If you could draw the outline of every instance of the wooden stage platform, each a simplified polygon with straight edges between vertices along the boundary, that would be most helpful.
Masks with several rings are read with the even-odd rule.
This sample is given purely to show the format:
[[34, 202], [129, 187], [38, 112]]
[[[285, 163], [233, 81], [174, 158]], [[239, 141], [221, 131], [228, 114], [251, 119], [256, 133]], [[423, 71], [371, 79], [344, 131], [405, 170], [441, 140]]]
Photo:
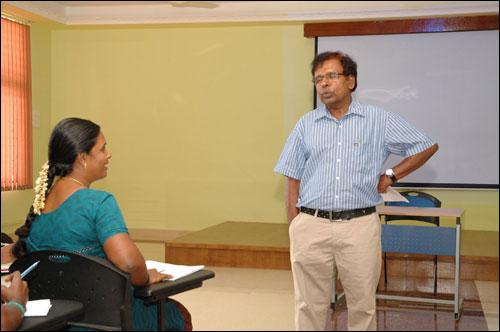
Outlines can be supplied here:
[[[283, 223], [233, 222], [226, 222], [195, 232], [190, 233], [165, 242], [165, 261], [176, 264], [236, 267], [276, 269], [290, 269], [288, 225]], [[468, 280], [498, 281], [498, 232], [468, 231], [462, 231], [461, 279]], [[434, 273], [433, 256], [429, 255], [405, 254], [388, 254], [388, 276], [399, 277], [409, 276], [413, 277], [432, 278]], [[454, 276], [454, 256], [438, 256], [438, 278], [452, 280]]]
[[201, 264], [211, 266], [222, 266], [256, 268], [283, 269], [290, 269], [288, 226], [284, 224], [247, 222], [226, 222], [203, 230], [185, 235], [165, 243], [165, 258], [167, 262], [178, 264], [194, 265]]

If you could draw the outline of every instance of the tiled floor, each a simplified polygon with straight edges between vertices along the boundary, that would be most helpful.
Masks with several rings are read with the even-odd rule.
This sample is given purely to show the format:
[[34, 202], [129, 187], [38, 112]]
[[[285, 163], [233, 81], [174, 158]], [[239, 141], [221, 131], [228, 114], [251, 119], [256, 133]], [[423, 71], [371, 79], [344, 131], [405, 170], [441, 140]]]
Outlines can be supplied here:
[[[216, 267], [206, 267], [216, 273], [216, 277], [205, 282], [202, 288], [197, 289], [176, 295], [174, 298], [180, 301], [190, 310], [193, 320], [193, 326], [195, 330], [293, 330], [293, 283], [291, 271]], [[457, 324], [454, 323], [452, 309], [442, 308], [438, 310], [408, 305], [395, 306], [391, 305], [379, 305], [379, 330], [498, 330], [498, 282], [475, 282], [482, 304], [465, 302], [463, 316]], [[345, 330], [345, 309], [338, 308], [332, 327], [341, 330]], [[481, 310], [481, 305], [484, 312], [484, 318]]]
[[487, 323], [489, 331], [499, 331], [499, 282], [483, 281], [475, 281], [476, 287], [478, 291], [481, 302], [481, 304]]
[[[216, 273], [215, 278], [204, 282], [203, 287], [178, 294], [174, 298], [182, 302], [191, 312], [194, 330], [294, 330], [293, 295], [293, 282], [291, 270], [280, 270], [216, 267], [206, 267]], [[380, 304], [378, 318], [380, 330], [482, 330], [499, 331], [498, 317], [499, 307], [498, 282], [477, 281], [461, 283], [463, 290], [471, 300], [464, 303], [464, 313], [459, 323], [455, 324], [451, 307], [438, 310], [403, 304], [398, 308]], [[145, 258], [164, 261], [164, 245], [157, 243], [137, 243]], [[340, 307], [333, 316], [336, 320], [331, 324], [339, 330], [345, 329], [345, 314]], [[449, 284], [441, 282], [439, 287], [446, 292], [453, 290], [453, 281], [449, 280]], [[408, 288], [414, 287], [415, 280], [406, 280], [403, 286]], [[391, 280], [393, 286], [403, 287]], [[426, 328], [422, 328], [424, 322]]]
[[293, 330], [293, 282], [290, 270], [272, 270], [214, 267], [206, 267], [216, 273], [215, 278], [205, 281], [203, 287], [176, 295], [174, 298], [182, 302], [190, 311], [192, 316], [194, 330]]

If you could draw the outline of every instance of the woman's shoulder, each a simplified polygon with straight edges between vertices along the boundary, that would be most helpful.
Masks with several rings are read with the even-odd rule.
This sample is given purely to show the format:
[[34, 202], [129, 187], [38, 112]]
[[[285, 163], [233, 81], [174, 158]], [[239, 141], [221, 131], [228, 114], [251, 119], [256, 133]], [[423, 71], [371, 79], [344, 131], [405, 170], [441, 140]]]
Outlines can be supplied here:
[[87, 188], [85, 189], [81, 189], [73, 194], [74, 199], [71, 202], [67, 208], [74, 210], [75, 208], [82, 213], [92, 216], [92, 218], [95, 218], [96, 214], [107, 213], [112, 212], [119, 211], [119, 205], [115, 198], [111, 193], [101, 190]]
[[88, 188], [86, 189], [82, 189], [76, 192], [76, 193], [81, 197], [79, 198], [89, 202], [96, 204], [95, 203], [99, 204], [107, 200], [112, 199], [110, 200], [115, 200], [114, 196], [110, 193], [102, 190]]
[[89, 188], [79, 189], [78, 192], [79, 194], [89, 197], [105, 197], [112, 196], [112, 194], [108, 192], [101, 190]]

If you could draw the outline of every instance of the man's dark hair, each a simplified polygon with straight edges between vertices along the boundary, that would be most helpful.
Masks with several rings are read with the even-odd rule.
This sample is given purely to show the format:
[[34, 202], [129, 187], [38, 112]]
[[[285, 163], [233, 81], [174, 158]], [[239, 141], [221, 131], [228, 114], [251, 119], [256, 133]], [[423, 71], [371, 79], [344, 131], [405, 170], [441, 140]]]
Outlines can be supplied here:
[[343, 68], [343, 75], [353, 76], [355, 80], [355, 84], [351, 92], [355, 91], [357, 87], [357, 65], [355, 61], [348, 55], [340, 51], [332, 52], [328, 51], [319, 54], [315, 57], [311, 64], [311, 72], [313, 76], [318, 67], [322, 66], [324, 62], [329, 61], [327, 60], [335, 59], [339, 60]]

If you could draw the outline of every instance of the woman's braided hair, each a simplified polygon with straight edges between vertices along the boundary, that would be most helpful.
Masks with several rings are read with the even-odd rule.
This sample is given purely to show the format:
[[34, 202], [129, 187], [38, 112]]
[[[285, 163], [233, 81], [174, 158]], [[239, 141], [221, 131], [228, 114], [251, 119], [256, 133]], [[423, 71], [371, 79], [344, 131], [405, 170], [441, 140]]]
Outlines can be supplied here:
[[56, 176], [63, 177], [70, 173], [73, 169], [73, 165], [78, 155], [84, 152], [88, 154], [95, 144], [100, 131], [100, 126], [88, 120], [76, 118], [68, 118], [59, 122], [53, 129], [49, 142], [49, 160], [42, 168], [39, 178], [37, 179], [35, 191], [35, 200], [30, 208], [24, 224], [14, 232], [19, 237], [13, 248], [12, 252], [16, 257], [20, 257], [27, 253], [25, 239], [29, 234], [32, 224], [40, 213], [44, 206], [45, 199], [50, 191]]

